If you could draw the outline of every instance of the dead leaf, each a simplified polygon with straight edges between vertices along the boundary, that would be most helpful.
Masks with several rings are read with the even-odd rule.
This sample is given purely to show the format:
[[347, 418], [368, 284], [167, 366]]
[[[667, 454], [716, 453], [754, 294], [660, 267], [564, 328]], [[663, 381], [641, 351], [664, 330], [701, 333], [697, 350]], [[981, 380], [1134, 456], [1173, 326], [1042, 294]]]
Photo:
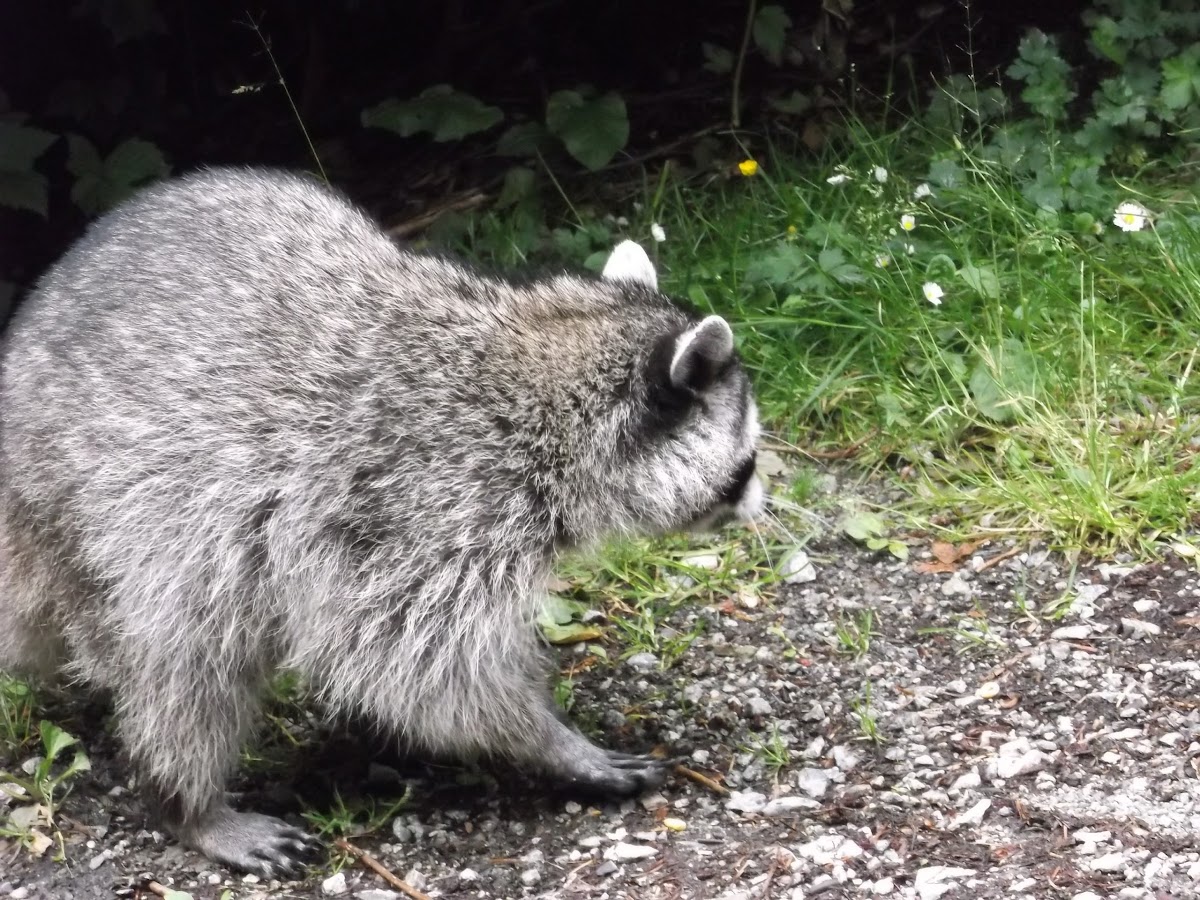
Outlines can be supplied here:
[[952, 564], [958, 561], [960, 554], [953, 544], [948, 542], [935, 540], [931, 546], [931, 550], [934, 557], [940, 562], [946, 564]]
[[947, 574], [955, 572], [958, 568], [954, 563], [950, 563], [938, 561], [921, 561], [914, 564], [914, 570], [921, 574]]

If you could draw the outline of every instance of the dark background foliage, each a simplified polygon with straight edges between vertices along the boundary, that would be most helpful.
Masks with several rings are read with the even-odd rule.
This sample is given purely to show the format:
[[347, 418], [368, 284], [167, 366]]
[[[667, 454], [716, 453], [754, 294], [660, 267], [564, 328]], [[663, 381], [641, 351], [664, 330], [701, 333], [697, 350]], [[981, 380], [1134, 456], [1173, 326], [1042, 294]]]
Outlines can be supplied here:
[[[509, 121], [538, 118], [551, 92], [584, 84], [621, 94], [628, 111], [631, 133], [625, 153], [650, 157], [682, 136], [729, 121], [730, 77], [704, 69], [703, 42], [737, 51], [749, 11], [745, 0], [574, 2], [570, 0], [450, 0], [441, 4], [381, 0], [303, 0], [245, 3], [168, 0], [53, 0], [7, 5], [0, 46], [0, 114], [58, 135], [82, 135], [103, 155], [132, 136], [155, 144], [176, 173], [203, 164], [260, 163], [313, 167], [312, 154], [296, 120], [302, 120], [331, 178], [382, 215], [494, 176], [505, 166], [478, 141], [442, 144], [361, 126], [361, 111], [387, 97], [411, 97], [432, 84], [445, 83], [503, 109]], [[937, 76], [970, 70], [981, 79], [1010, 60], [1021, 34], [1031, 24], [1056, 32], [1078, 31], [1080, 4], [1021, 0], [963, 3], [898, 0], [784, 2], [791, 21], [788, 65], [771, 65], [759, 55], [747, 54], [742, 89], [745, 128], [764, 130], [780, 117], [761, 101], [772, 91], [797, 90], [818, 98], [826, 111], [851, 101], [857, 91], [867, 103], [889, 91], [903, 101]], [[68, 141], [58, 140], [37, 164], [50, 186], [47, 216], [0, 209], [0, 279], [26, 287], [85, 226], [89, 214], [71, 201], [67, 169]], [[276, 65], [296, 104], [295, 113], [281, 85]]]

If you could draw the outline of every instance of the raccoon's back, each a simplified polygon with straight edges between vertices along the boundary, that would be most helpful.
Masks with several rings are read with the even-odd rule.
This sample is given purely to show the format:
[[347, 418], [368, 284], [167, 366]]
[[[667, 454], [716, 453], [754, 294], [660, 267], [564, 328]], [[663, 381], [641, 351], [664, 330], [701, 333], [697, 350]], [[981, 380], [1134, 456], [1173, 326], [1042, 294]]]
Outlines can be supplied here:
[[[447, 408], [424, 373], [455, 359], [445, 333], [420, 318], [413, 286], [426, 263], [400, 251], [368, 218], [331, 191], [297, 176], [253, 170], [213, 170], [156, 186], [101, 219], [50, 271], [9, 324], [0, 356], [0, 477], [27, 496], [74, 498], [92, 514], [140, 495], [147, 502], [179, 502], [184, 491], [201, 504], [206, 490], [216, 495], [255, 494], [303, 469], [318, 472], [332, 465], [351, 466], [350, 456], [366, 457], [380, 402], [402, 405], [387, 417], [425, 434], [438, 434], [437, 423], [419, 420]], [[408, 348], [408, 384], [383, 386], [395, 378], [378, 346], [383, 343], [394, 357], [399, 346]], [[405, 303], [415, 311], [410, 329], [393, 328]], [[357, 463], [368, 467], [388, 461], [363, 458]]]

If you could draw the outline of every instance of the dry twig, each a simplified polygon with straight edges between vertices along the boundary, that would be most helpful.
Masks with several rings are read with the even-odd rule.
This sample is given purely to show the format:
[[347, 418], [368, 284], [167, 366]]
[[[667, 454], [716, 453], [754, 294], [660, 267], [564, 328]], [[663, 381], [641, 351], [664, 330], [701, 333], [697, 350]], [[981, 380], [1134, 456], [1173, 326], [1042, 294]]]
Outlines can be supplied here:
[[683, 776], [700, 784], [716, 794], [723, 796], [730, 796], [730, 791], [726, 787], [698, 772], [677, 763], [674, 768], [676, 774]]
[[414, 900], [431, 900], [430, 896], [413, 887], [394, 874], [368, 853], [345, 840], [340, 838], [334, 841], [334, 847], [355, 857], [381, 877], [390, 885]]

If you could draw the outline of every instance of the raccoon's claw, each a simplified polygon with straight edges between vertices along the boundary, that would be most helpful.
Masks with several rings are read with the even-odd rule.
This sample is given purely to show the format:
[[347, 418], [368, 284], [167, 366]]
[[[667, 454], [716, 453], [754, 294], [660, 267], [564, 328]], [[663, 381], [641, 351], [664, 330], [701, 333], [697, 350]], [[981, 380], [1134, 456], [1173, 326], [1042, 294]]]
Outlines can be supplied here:
[[663, 783], [673, 761], [600, 749], [598, 756], [579, 761], [568, 775], [568, 783], [574, 788], [583, 792], [618, 797], [634, 796], [659, 786]]
[[186, 835], [186, 842], [214, 860], [263, 878], [284, 878], [302, 875], [307, 862], [321, 851], [323, 845], [311, 835], [276, 818], [255, 813], [242, 813], [224, 809], [210, 817]]

